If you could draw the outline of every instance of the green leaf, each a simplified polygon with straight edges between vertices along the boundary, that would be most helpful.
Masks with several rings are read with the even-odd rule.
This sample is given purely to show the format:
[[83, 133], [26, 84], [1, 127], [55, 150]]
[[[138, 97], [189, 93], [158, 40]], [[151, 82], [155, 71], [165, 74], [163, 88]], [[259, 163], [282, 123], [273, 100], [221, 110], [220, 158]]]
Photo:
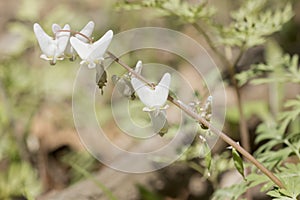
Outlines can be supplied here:
[[[266, 151], [257, 155], [257, 158], [267, 167], [271, 169], [279, 165], [289, 157], [293, 152], [293, 151], [291, 148], [287, 147], [276, 151]], [[272, 142], [272, 141], [273, 140], [269, 141]]]
[[241, 199], [240, 196], [246, 192], [248, 187], [247, 188], [246, 182], [241, 182], [243, 183], [233, 185], [229, 187], [216, 190], [216, 191], [213, 195], [212, 200], [222, 200], [226, 199], [235, 200]]
[[283, 182], [286, 188], [284, 189], [279, 189], [278, 191], [282, 196], [291, 197], [291, 198], [296, 200], [297, 198], [300, 194], [300, 163], [296, 164], [286, 163], [285, 166], [280, 167], [280, 169], [278, 170], [282, 171], [278, 174], [277, 173], [278, 176]]
[[275, 32], [280, 30], [286, 22], [290, 20], [294, 14], [293, 13], [291, 4], [287, 3], [284, 8], [278, 8], [275, 10], [268, 9], [264, 9], [266, 1], [256, 0], [250, 1], [245, 1], [238, 11], [232, 12], [232, 17], [233, 21], [230, 26], [225, 27], [221, 32], [223, 37], [220, 38], [220, 42], [226, 45], [231, 46], [236, 46], [244, 48], [248, 48], [265, 43], [265, 37]]
[[37, 174], [29, 164], [25, 162], [13, 162], [15, 163], [11, 163], [8, 169], [0, 172], [0, 199], [11, 199], [12, 196], [22, 196], [27, 193], [27, 197], [30, 198], [36, 197], [39, 193], [41, 189], [41, 186], [38, 180]]
[[300, 69], [298, 69], [298, 61], [299, 59], [297, 55], [291, 56], [287, 54], [285, 56], [277, 43], [269, 41], [267, 44], [266, 51], [267, 57], [266, 55], [267, 64], [260, 64], [252, 65], [249, 70], [243, 71], [235, 76], [237, 79], [240, 86], [245, 85], [249, 80], [251, 84], [259, 85], [257, 84], [274, 83], [284, 83], [288, 82], [295, 83], [300, 83]]
[[[270, 181], [270, 179], [266, 176], [260, 173], [257, 173], [253, 172], [249, 174], [246, 178], [247, 178], [247, 182], [251, 183], [248, 186], [249, 188], [254, 187], [263, 183], [271, 182]], [[263, 188], [266, 189], [270, 189], [268, 188]]]
[[206, 166], [209, 171], [211, 167], [212, 156], [211, 153], [211, 150], [207, 143], [206, 142], [202, 145], [204, 145], [205, 153], [206, 151], [205, 162]]
[[243, 177], [245, 180], [244, 170], [243, 161], [239, 154], [236, 150], [236, 149], [232, 147], [232, 154], [234, 162], [234, 165], [235, 167], [238, 171]]
[[215, 10], [211, 5], [209, 6], [207, 5], [207, 1], [201, 1], [201, 3], [194, 4], [190, 4], [189, 2], [181, 0], [144, 0], [142, 1], [138, 1], [129, 3], [128, 1], [118, 2], [117, 5], [118, 9], [122, 8], [128, 10], [140, 9], [145, 8], [151, 8], [159, 12], [164, 16], [174, 17], [179, 18], [181, 22], [186, 23], [195, 23], [199, 20], [201, 19], [204, 21], [208, 21], [212, 20], [212, 16], [215, 14]]

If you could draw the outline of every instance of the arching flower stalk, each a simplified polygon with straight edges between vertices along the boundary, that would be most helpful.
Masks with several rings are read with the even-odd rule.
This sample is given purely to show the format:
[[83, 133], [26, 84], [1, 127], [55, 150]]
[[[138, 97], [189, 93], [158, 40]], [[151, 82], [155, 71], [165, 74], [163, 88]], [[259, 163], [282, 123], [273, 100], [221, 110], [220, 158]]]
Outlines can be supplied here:
[[[74, 37], [78, 38], [80, 40], [85, 43], [89, 43], [91, 41], [86, 38], [90, 38], [93, 32], [95, 25], [96, 24], [92, 21], [89, 21], [86, 26], [79, 32], [75, 32]], [[70, 41], [69, 40], [66, 48], [64, 52], [65, 57], [69, 58], [72, 62], [73, 61], [76, 59], [76, 52], [70, 43]], [[52, 30], [55, 35], [62, 31], [63, 29], [57, 24], [53, 24], [52, 26]], [[82, 36], [84, 35], [85, 37]]]
[[[218, 136], [225, 142], [233, 147], [260, 170], [268, 177], [278, 186], [281, 188], [285, 188], [284, 184], [270, 171], [263, 165], [257, 160], [248, 152], [242, 147], [239, 145], [232, 139], [223, 132], [217, 128], [209, 122], [196, 112], [179, 100], [172, 97], [172, 96], [168, 95], [167, 99], [174, 105], [176, 106], [198, 122], [200, 124], [202, 124], [210, 129], [210, 131]], [[127, 65], [123, 62], [120, 59], [110, 52], [107, 52], [110, 56], [116, 62], [133, 74], [140, 80], [143, 81], [142, 86], [144, 82], [144, 86], [148, 85], [149, 86], [151, 85], [144, 77], [138, 74]], [[138, 96], [140, 97], [139, 93]], [[144, 102], [143, 103], [146, 105]]]
[[[166, 107], [167, 109], [166, 101], [168, 100], [202, 125], [209, 128], [210, 130], [234, 148], [257, 167], [277, 185], [281, 188], [285, 188], [282, 182], [270, 171], [265, 167], [248, 152], [242, 147], [237, 144], [229, 137], [209, 122], [211, 115], [211, 104], [212, 100], [210, 97], [207, 102], [207, 107], [203, 107], [205, 111], [203, 116], [199, 115], [199, 113], [195, 112], [187, 105], [169, 95], [169, 88], [171, 80], [171, 76], [169, 73], [165, 73], [158, 85], [151, 84], [142, 76], [133, 70], [127, 65], [123, 63], [120, 59], [111, 53], [107, 52], [111, 58], [131, 73], [131, 84], [140, 99], [145, 105], [143, 111], [149, 112], [154, 128], [154, 130], [158, 130], [163, 134], [162, 130], [166, 128]], [[52, 38], [46, 34], [39, 24], [35, 23], [34, 26], [34, 31], [42, 51], [41, 58], [49, 60], [51, 64], [55, 64], [57, 60], [63, 59], [64, 52], [67, 45], [70, 34], [70, 29], [69, 25], [65, 25], [61, 31], [57, 31], [56, 37]], [[94, 68], [99, 66], [100, 72], [105, 69], [100, 65], [102, 60], [104, 60], [104, 55], [113, 37], [113, 32], [110, 30], [101, 38], [93, 44], [88, 44], [75, 37], [71, 38], [70, 43], [82, 59], [81, 64], [85, 64], [90, 68]], [[105, 86], [106, 80], [106, 74], [102, 73], [98, 78]], [[103, 82], [102, 76], [105, 77]]]

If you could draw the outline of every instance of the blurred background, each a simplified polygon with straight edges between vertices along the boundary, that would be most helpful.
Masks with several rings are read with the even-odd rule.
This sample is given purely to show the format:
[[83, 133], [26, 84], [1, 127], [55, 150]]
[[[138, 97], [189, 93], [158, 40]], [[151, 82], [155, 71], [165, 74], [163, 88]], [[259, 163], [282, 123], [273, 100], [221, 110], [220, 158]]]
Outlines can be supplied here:
[[[73, 62], [65, 61], [58, 62], [55, 66], [51, 66], [45, 61], [39, 58], [41, 52], [32, 29], [34, 22], [39, 23], [50, 35], [52, 23], [57, 23], [61, 25], [68, 23], [73, 30], [79, 30], [89, 21], [94, 21], [96, 25], [93, 36], [98, 40], [107, 30], [111, 29], [116, 33], [134, 28], [149, 26], [169, 28], [183, 32], [196, 40], [203, 46], [208, 47], [202, 36], [191, 26], [182, 24], [171, 18], [158, 17], [157, 13], [147, 9], [130, 11], [115, 8], [116, 1], [106, 0], [54, 0], [50, 1], [40, 0], [0, 0], [0, 199], [106, 199], [101, 186], [107, 187], [120, 199], [209, 199], [216, 184], [224, 186], [242, 178], [233, 170], [233, 163], [228, 159], [229, 153], [223, 150], [226, 145], [220, 141], [213, 151], [220, 155], [215, 174], [208, 180], [191, 167], [179, 162], [157, 172], [138, 175], [126, 174], [109, 169], [101, 164], [90, 155], [81, 144], [73, 124], [72, 103], [72, 97], [73, 85], [79, 65], [79, 59]], [[285, 51], [292, 54], [300, 54], [300, 1], [293, 1], [293, 8], [296, 13], [295, 17], [287, 24], [285, 29], [273, 36]], [[124, 58], [125, 62], [133, 67], [140, 56], [145, 60], [175, 66], [177, 70], [189, 76], [193, 76], [193, 71], [185, 68], [186, 64], [173, 56], [146, 52], [130, 55]], [[118, 137], [118, 128], [114, 125], [111, 113], [106, 108], [110, 102], [110, 95], [104, 95], [99, 99], [99, 118], [112, 140], [121, 141]], [[228, 0], [222, 1], [214, 0], [208, 2], [218, 8], [216, 20], [221, 23], [225, 24], [230, 22], [229, 11], [239, 6], [239, 1]], [[242, 93], [247, 98], [252, 99], [266, 98], [264, 89], [256, 90], [255, 94], [251, 93], [251, 88], [247, 88], [248, 93]], [[225, 127], [229, 130], [237, 130], [238, 119], [232, 116]], [[232, 94], [232, 89], [228, 85], [227, 90], [229, 109], [235, 105], [235, 100]], [[259, 49], [248, 53], [256, 59], [263, 59], [263, 50]], [[257, 123], [256, 117], [249, 119], [249, 130], [254, 130]], [[111, 82], [104, 90], [105, 94], [110, 94], [113, 87]], [[233, 139], [239, 139], [236, 131], [231, 131]], [[245, 63], [253, 61], [245, 59], [240, 67], [250, 65]], [[125, 72], [120, 68], [113, 71], [118, 74]], [[193, 85], [199, 84], [197, 79], [190, 79]], [[291, 97], [300, 92], [292, 89]], [[258, 195], [257, 199], [267, 198]], [[216, 63], [221, 67], [222, 63]]]

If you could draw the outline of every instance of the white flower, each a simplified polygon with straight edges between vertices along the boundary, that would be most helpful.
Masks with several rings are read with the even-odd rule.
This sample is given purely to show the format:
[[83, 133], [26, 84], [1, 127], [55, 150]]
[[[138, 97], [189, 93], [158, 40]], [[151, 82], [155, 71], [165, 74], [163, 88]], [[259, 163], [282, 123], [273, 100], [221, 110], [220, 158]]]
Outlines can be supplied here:
[[[95, 26], [95, 23], [92, 21], [91, 21], [87, 23], [87, 24], [80, 32], [82, 35], [79, 35], [81, 34], [75, 34], [75, 37], [82, 41], [83, 42], [87, 43], [90, 41], [86, 38], [87, 37], [90, 38], [92, 34]], [[69, 57], [72, 61], [75, 60], [76, 56], [76, 53], [72, 46], [71, 45], [69, 41], [68, 43], [64, 53], [66, 57]], [[52, 30], [54, 34], [57, 34], [58, 31], [62, 29], [61, 28], [58, 24], [53, 24], [52, 26]], [[83, 38], [82, 34], [86, 36], [85, 38], [84, 36]]]
[[142, 102], [147, 106], [143, 108], [143, 112], [144, 111], [148, 112], [151, 119], [153, 130], [155, 133], [159, 133], [162, 137], [168, 130], [168, 124], [167, 120], [166, 109], [169, 106], [166, 103], [169, 92], [169, 88], [171, 80], [171, 76], [169, 73], [165, 73], [161, 80], [155, 88], [151, 88], [145, 83], [133, 76], [131, 80], [131, 83], [135, 91]]
[[102, 37], [97, 41], [92, 44], [85, 43], [79, 39], [75, 37], [71, 37], [70, 42], [74, 49], [75, 49], [79, 56], [82, 60], [80, 64], [86, 64], [90, 68], [95, 68], [97, 63], [98, 64], [104, 60], [104, 55], [112, 39], [113, 35], [113, 32], [114, 31], [110, 30], [105, 33], [103, 37]]
[[[70, 32], [60, 32], [56, 34], [54, 38], [51, 37], [47, 34], [44, 31], [39, 24], [35, 23], [33, 27], [34, 31], [40, 47], [43, 53], [40, 57], [43, 59], [50, 61], [50, 64], [55, 64], [57, 59], [58, 60], [63, 60], [64, 58], [64, 52], [66, 48], [70, 36]], [[67, 23], [63, 28], [62, 30], [65, 30], [70, 31], [70, 27]]]
[[171, 80], [171, 76], [169, 73], [165, 73], [158, 85], [153, 88], [150, 87], [145, 83], [141, 81], [135, 77], [132, 77], [131, 81], [132, 85], [140, 99], [145, 105], [146, 107], [142, 110], [147, 111], [157, 111], [160, 109], [165, 109], [167, 108], [166, 103], [169, 91], [170, 82]]
[[[117, 75], [113, 75], [112, 78], [113, 83], [114, 83], [117, 89], [121, 95], [131, 99], [135, 99], [135, 97], [134, 92], [135, 92], [130, 80], [132, 76], [133, 78], [134, 76], [133, 74], [129, 72], [130, 73], [126, 74], [122, 77], [118, 77]], [[136, 64], [134, 71], [138, 74], [141, 74], [142, 66], [142, 61], [139, 60]]]
[[[136, 64], [134, 71], [138, 74], [141, 74], [142, 68], [142, 62], [140, 59]], [[129, 76], [135, 76], [131, 73], [129, 73]]]
[[158, 85], [153, 88], [150, 87], [145, 83], [141, 81], [137, 78], [136, 77], [132, 77], [131, 82], [132, 85], [140, 99], [145, 105], [146, 107], [142, 110], [147, 111], [152, 111], [161, 109], [165, 109], [166, 107], [165, 105], [167, 100], [171, 78], [171, 76], [169, 73], [165, 73]]

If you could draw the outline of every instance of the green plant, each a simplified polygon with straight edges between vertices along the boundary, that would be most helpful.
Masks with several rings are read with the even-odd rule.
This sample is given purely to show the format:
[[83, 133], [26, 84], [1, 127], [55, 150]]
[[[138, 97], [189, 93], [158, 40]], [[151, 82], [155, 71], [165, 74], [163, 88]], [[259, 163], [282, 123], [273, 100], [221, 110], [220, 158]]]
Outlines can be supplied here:
[[[152, 118], [161, 117], [156, 123], [165, 120], [165, 104], [167, 100], [184, 112], [199, 124], [203, 132], [199, 132], [196, 136], [202, 136], [205, 130], [210, 134], [215, 134], [232, 147], [233, 163], [222, 169], [214, 166], [217, 162], [213, 161], [218, 157], [211, 154], [207, 144], [203, 138], [200, 142], [197, 138], [189, 148], [183, 147], [184, 154], [179, 162], [185, 162], [191, 167], [206, 176], [209, 180], [216, 182], [216, 175], [211, 177], [211, 173], [220, 173], [234, 166], [244, 178], [243, 182], [227, 188], [218, 189], [218, 184], [214, 183], [215, 188], [214, 199], [221, 199], [225, 197], [232, 199], [239, 199], [252, 187], [262, 184], [262, 188], [269, 195], [276, 198], [295, 199], [299, 198], [298, 188], [299, 154], [299, 125], [294, 121], [299, 120], [299, 97], [293, 100], [289, 100], [284, 103], [284, 94], [281, 86], [287, 82], [299, 83], [298, 56], [284, 55], [269, 39], [271, 35], [281, 30], [284, 26], [293, 16], [292, 5], [279, 3], [271, 6], [269, 1], [244, 1], [236, 11], [230, 12], [231, 24], [218, 23], [214, 18], [218, 12], [206, 1], [196, 4], [191, 4], [185, 1], [175, 0], [152, 0], [150, 1], [124, 1], [117, 4], [118, 9], [132, 10], [145, 9], [152, 9], [162, 16], [166, 16], [170, 19], [179, 19], [178, 24], [192, 26], [205, 40], [217, 58], [229, 73], [230, 77], [228, 84], [232, 84], [236, 95], [241, 142], [241, 146], [217, 128], [210, 123], [211, 110], [204, 107], [194, 110], [169, 93], [171, 75], [166, 73], [158, 85], [151, 83], [136, 69], [134, 70], [111, 52], [107, 52], [109, 58], [127, 70], [128, 74], [123, 77], [118, 76], [119, 80], [125, 77], [127, 81], [123, 81], [123, 86], [128, 89], [125, 94], [133, 100], [134, 92], [146, 106], [143, 110], [150, 113]], [[262, 118], [263, 122], [257, 128], [256, 143], [263, 143], [254, 153], [254, 158], [251, 154], [251, 147], [249, 139], [249, 133], [245, 111], [248, 103], [241, 98], [241, 86], [250, 82], [256, 84], [268, 83], [275, 95], [271, 103], [271, 112]], [[108, 31], [102, 38], [93, 44], [92, 39], [86, 36], [88, 43], [74, 37], [70, 38], [70, 43], [82, 59], [82, 63], [91, 68], [97, 67], [97, 84], [101, 90], [106, 85], [107, 77], [102, 61], [107, 58], [103, 56], [113, 36], [112, 31]], [[258, 45], [265, 45], [267, 53], [266, 62], [254, 65], [238, 74], [237, 69], [242, 58], [248, 50]], [[35, 24], [34, 29], [44, 54], [51, 54], [49, 43], [40, 42], [46, 39], [52, 43], [60, 43], [59, 38], [64, 33], [65, 37], [69, 37], [70, 33], [85, 35], [67, 28], [56, 32], [53, 40], [41, 33], [39, 25]], [[64, 57], [62, 50], [59, 55], [46, 55], [51, 64], [55, 63], [55, 58]], [[141, 192], [150, 198], [154, 198], [155, 194], [141, 188]], [[252, 168], [247, 162], [246, 166], [240, 154], [258, 168]], [[113, 196], [101, 183], [99, 187], [109, 196]], [[74, 165], [72, 166], [89, 178], [88, 173]], [[167, 123], [163, 125], [164, 130], [159, 132], [162, 137], [165, 133]], [[296, 164], [289, 163], [287, 158], [295, 160]], [[205, 155], [204, 159], [197, 160], [201, 155]], [[66, 46], [67, 40], [60, 45]], [[232, 55], [234, 51], [238, 51], [236, 55]], [[284, 104], [288, 109], [282, 108]], [[218, 168], [216, 172], [211, 171]], [[101, 39], [106, 41], [101, 43]], [[47, 47], [49, 51], [44, 51]]]
[[[284, 182], [285, 189], [280, 189], [276, 188], [267, 193], [270, 196], [283, 199], [295, 199], [299, 198], [298, 193], [299, 189], [294, 186], [298, 184], [292, 179], [283, 178], [283, 176], [290, 177], [297, 177], [297, 168], [299, 171], [299, 165], [286, 163], [288, 158], [292, 157], [299, 163], [299, 114], [299, 97], [292, 100], [284, 100], [283, 86], [288, 82], [299, 84], [299, 77], [300, 75], [297, 55], [291, 56], [283, 53], [276, 44], [269, 39], [271, 35], [283, 28], [285, 23], [289, 21], [293, 16], [293, 11], [290, 3], [284, 4], [278, 3], [274, 6], [271, 1], [244, 1], [238, 10], [230, 12], [231, 18], [231, 23], [226, 25], [217, 23], [213, 18], [216, 14], [216, 10], [206, 1], [194, 5], [185, 1], [175, 0], [154, 0], [152, 1], [125, 1], [117, 4], [118, 9], [132, 10], [149, 9], [156, 11], [161, 16], [166, 16], [172, 19], [176, 18], [179, 19], [179, 23], [193, 26], [204, 38], [215, 54], [228, 70], [237, 95], [238, 103], [238, 109], [242, 144], [248, 152], [251, 150], [249, 144], [249, 134], [247, 128], [244, 110], [248, 106], [246, 102], [242, 102], [240, 91], [241, 86], [247, 84], [268, 84], [272, 90], [274, 99], [270, 102], [271, 108], [271, 113], [265, 113], [261, 116], [264, 121], [258, 126], [257, 131], [256, 143], [263, 143], [255, 152], [255, 157], [259, 160], [269, 169], [273, 170], [278, 177]], [[245, 180], [242, 184], [234, 185], [230, 188], [220, 189], [215, 192], [214, 199], [221, 199], [225, 197], [229, 199], [237, 199], [250, 188], [264, 182], [263, 190], [272, 189], [272, 183], [264, 176], [258, 175], [254, 168], [246, 174]], [[245, 70], [239, 73], [236, 70], [241, 59], [247, 50], [258, 45], [265, 45], [267, 50], [266, 63], [261, 63], [251, 66], [249, 70]], [[235, 153], [236, 166], [243, 175], [242, 162], [238, 155]], [[199, 154], [199, 150], [192, 145], [190, 155]], [[204, 170], [192, 164], [193, 167], [203, 174]], [[231, 52], [236, 49], [238, 52], [237, 56], [232, 57]], [[224, 53], [220, 50], [219, 46], [223, 46], [228, 53]], [[266, 106], [268, 103], [261, 106]]]

